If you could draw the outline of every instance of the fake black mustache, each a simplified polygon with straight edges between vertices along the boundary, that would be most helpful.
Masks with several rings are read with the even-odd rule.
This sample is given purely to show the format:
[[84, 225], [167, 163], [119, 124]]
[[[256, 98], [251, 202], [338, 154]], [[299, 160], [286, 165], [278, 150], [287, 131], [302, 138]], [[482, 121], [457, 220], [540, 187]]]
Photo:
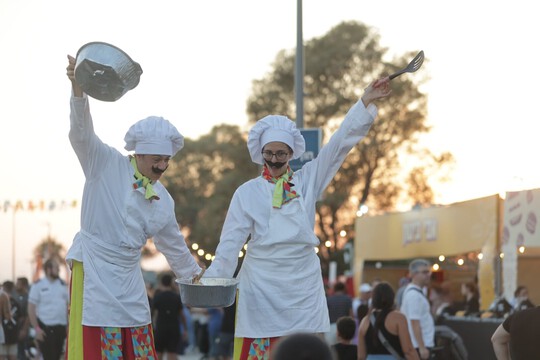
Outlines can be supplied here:
[[168, 165], [166, 168], [162, 170], [156, 167], [152, 167], [152, 172], [156, 174], [162, 174], [168, 169]]
[[273, 162], [266, 160], [265, 161], [265, 162], [269, 167], [278, 169], [283, 167], [286, 163], [287, 162]]

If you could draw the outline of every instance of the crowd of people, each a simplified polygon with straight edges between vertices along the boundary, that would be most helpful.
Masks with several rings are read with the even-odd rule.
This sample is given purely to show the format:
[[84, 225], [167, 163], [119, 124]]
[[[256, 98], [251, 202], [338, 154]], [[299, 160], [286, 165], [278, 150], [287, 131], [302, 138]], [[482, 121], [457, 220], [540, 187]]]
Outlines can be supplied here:
[[0, 318], [2, 322], [2, 327], [0, 327], [0, 359], [13, 360], [25, 360], [33, 353], [34, 345], [31, 340], [31, 330], [27, 310], [28, 298], [30, 286], [27, 277], [18, 277], [15, 283], [11, 281], [7, 280], [2, 283], [0, 289]]
[[[295, 332], [281, 338], [297, 344], [312, 343], [315, 348], [323, 343], [329, 351], [326, 359], [320, 351], [308, 359], [349, 360], [378, 359], [437, 359], [437, 349], [435, 328], [446, 315], [479, 316], [478, 291], [473, 282], [464, 282], [461, 287], [461, 298], [455, 302], [446, 284], [431, 283], [431, 264], [422, 258], [410, 262], [407, 281], [399, 281], [396, 292], [389, 282], [377, 279], [370, 284], [364, 283], [359, 286], [357, 298], [350, 294], [344, 283], [338, 281], [327, 291], [326, 302], [329, 323], [333, 326], [327, 332], [311, 337], [315, 333]], [[11, 322], [16, 325], [15, 338], [10, 337], [8, 327], [2, 326], [0, 359], [13, 360], [45, 359], [57, 360], [66, 353], [66, 330], [69, 302], [67, 285], [59, 276], [59, 260], [48, 259], [43, 266], [44, 276], [32, 285], [23, 276], [15, 282], [5, 281], [0, 290], [0, 311], [2, 323]], [[230, 360], [234, 359], [236, 304], [223, 308], [196, 308], [183, 306], [173, 272], [159, 273], [156, 284], [147, 287], [147, 299], [151, 314], [153, 335], [157, 359], [176, 360], [183, 354], [197, 354], [207, 360]], [[493, 347], [498, 359], [521, 358], [535, 349], [536, 320], [540, 313], [529, 298], [527, 286], [519, 286], [511, 300], [512, 310], [493, 335]], [[270, 346], [277, 360], [280, 340]]]
[[0, 329], [0, 360], [26, 360], [31, 359], [58, 360], [64, 352], [66, 335], [69, 298], [66, 284], [59, 276], [59, 260], [49, 258], [43, 265], [44, 276], [31, 285], [26, 277], [17, 278], [15, 284], [11, 281], [4, 281], [0, 290], [0, 316], [3, 325]]
[[[518, 286], [512, 299], [507, 301], [508, 305], [502, 313], [497, 313], [490, 309], [481, 310], [478, 287], [474, 280], [463, 282], [457, 291], [451, 289], [448, 282], [438, 283], [432, 282], [431, 263], [424, 259], [416, 259], [410, 262], [408, 276], [399, 280], [396, 291], [388, 282], [375, 279], [372, 284], [364, 283], [359, 286], [357, 299], [346, 294], [344, 283], [336, 283], [328, 298], [329, 312], [338, 326], [337, 336], [341, 344], [344, 340], [340, 337], [339, 324], [342, 320], [351, 319], [350, 312], [355, 313], [356, 335], [345, 342], [349, 346], [355, 346], [357, 353], [346, 355], [342, 352], [337, 352], [337, 360], [355, 359], [467, 359], [467, 351], [461, 337], [445, 324], [445, 317], [505, 318], [492, 337], [493, 348], [498, 360], [515, 359], [533, 359], [540, 349], [537, 341], [540, 331], [535, 323], [540, 315], [540, 307], [536, 307], [529, 298], [527, 286]], [[352, 309], [347, 308], [348, 304], [352, 304]]]

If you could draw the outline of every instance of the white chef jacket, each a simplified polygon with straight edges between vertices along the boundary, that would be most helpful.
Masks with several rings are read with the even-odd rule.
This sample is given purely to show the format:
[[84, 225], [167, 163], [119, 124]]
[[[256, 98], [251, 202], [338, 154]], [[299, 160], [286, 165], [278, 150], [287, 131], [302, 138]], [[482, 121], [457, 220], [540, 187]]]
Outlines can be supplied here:
[[284, 336], [297, 332], [323, 333], [329, 331], [329, 318], [321, 272], [320, 261], [313, 248], [320, 244], [314, 232], [315, 216], [315, 204], [340, 167], [349, 152], [367, 133], [377, 114], [377, 107], [372, 104], [366, 108], [359, 100], [349, 111], [340, 127], [318, 154], [317, 158], [305, 164], [302, 169], [294, 173], [292, 180], [293, 188], [300, 196], [283, 205], [281, 209], [272, 208], [272, 197], [275, 185], [260, 177], [250, 180], [239, 187], [232, 198], [216, 252], [216, 257], [205, 273], [205, 277], [232, 277], [237, 266], [238, 254], [250, 234], [246, 257], [238, 276], [239, 284], [235, 336], [255, 338]]
[[83, 316], [82, 325], [108, 327], [128, 327], [143, 326], [151, 323], [151, 318], [146, 289], [140, 266], [141, 250], [148, 238], [153, 238], [156, 248], [163, 253], [176, 276], [182, 278], [190, 278], [201, 271], [186, 245], [175, 217], [173, 199], [162, 184], [158, 181], [152, 186], [160, 199], [151, 201], [144, 198], [145, 188], [133, 189], [134, 170], [128, 158], [113, 148], [103, 143], [95, 134], [89, 108], [88, 98], [85, 94], [83, 98], [71, 97], [70, 131], [69, 136], [73, 148], [78, 157], [86, 178], [83, 195], [81, 214], [81, 229], [76, 235], [67, 255], [68, 262], [72, 260], [82, 261], [84, 270]]

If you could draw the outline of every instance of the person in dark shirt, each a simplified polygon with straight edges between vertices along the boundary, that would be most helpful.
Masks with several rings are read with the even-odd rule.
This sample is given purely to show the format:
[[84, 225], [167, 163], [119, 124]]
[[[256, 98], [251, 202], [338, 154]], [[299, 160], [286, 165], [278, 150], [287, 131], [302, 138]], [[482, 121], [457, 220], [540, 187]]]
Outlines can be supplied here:
[[479, 315], [480, 311], [480, 306], [479, 293], [477, 285], [473, 282], [462, 283], [462, 290], [461, 288], [462, 293], [465, 297], [464, 305], [464, 309], [463, 316], [475, 316]]
[[218, 336], [215, 341], [216, 349], [216, 354], [219, 360], [228, 360], [232, 359], [233, 354], [234, 338], [235, 320], [236, 308], [236, 300], [232, 305], [224, 308], [223, 309], [224, 312], [220, 331]]
[[353, 317], [348, 316], [344, 316], [339, 318], [336, 323], [337, 327], [337, 335], [338, 343], [332, 345], [332, 348], [335, 352], [337, 356], [337, 360], [357, 360], [357, 346], [351, 342], [356, 332], [356, 322]]
[[28, 302], [29, 288], [30, 288], [28, 279], [25, 277], [20, 277], [16, 279], [15, 288], [15, 295], [20, 307], [18, 322], [19, 330], [18, 355], [18, 360], [27, 360], [26, 352], [27, 348], [33, 346], [33, 341], [30, 339], [29, 334], [30, 323], [28, 317], [27, 310]]
[[164, 274], [161, 278], [161, 288], [155, 294], [153, 300], [153, 312], [155, 320], [155, 326], [154, 330], [155, 338], [155, 349], [160, 359], [177, 360], [177, 350], [181, 341], [180, 324], [186, 325], [182, 310], [183, 308], [179, 293], [174, 289], [172, 281], [172, 275], [168, 274]]
[[338, 319], [343, 316], [353, 316], [352, 305], [352, 297], [347, 294], [345, 284], [337, 281], [333, 288], [333, 293], [327, 297], [327, 303], [330, 321], [330, 331], [325, 334], [326, 341], [331, 345], [335, 344], [337, 341], [337, 328], [336, 323]]
[[529, 297], [528, 288], [525, 286], [520, 285], [522, 286], [518, 286], [514, 293], [514, 298], [513, 303], [514, 311], [518, 311], [527, 309], [535, 307], [535, 305], [530, 301]]
[[495, 331], [491, 339], [494, 351], [498, 360], [537, 360], [540, 353], [540, 319], [540, 306], [516, 312], [508, 316], [504, 321]]

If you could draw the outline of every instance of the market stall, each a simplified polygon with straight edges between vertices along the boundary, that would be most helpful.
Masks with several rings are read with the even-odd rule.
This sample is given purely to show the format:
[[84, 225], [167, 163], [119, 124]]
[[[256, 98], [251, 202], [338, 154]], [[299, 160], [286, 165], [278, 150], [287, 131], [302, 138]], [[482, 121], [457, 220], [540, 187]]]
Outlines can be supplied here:
[[[481, 308], [487, 308], [494, 298], [496, 293], [497, 268], [500, 261], [498, 248], [501, 230], [502, 200], [498, 195], [486, 197], [449, 205], [415, 209], [407, 212], [392, 213], [376, 216], [364, 216], [356, 218], [355, 229], [355, 254], [353, 274], [357, 286], [363, 279], [364, 261], [383, 261], [404, 259], [449, 257], [464, 254], [475, 253], [478, 257], [477, 275], [481, 298]], [[437, 265], [443, 270], [445, 266], [444, 261]]]

